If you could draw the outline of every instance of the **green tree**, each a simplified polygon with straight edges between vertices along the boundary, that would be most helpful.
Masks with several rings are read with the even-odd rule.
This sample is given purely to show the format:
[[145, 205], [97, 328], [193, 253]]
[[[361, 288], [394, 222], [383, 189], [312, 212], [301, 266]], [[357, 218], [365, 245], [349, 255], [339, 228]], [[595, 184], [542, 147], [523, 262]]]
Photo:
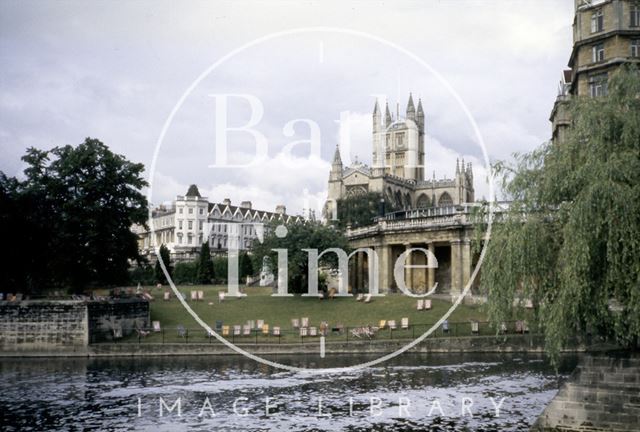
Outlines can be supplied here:
[[214, 279], [216, 283], [223, 284], [227, 282], [228, 274], [228, 261], [227, 256], [217, 256], [213, 259], [214, 275]]
[[203, 284], [210, 284], [214, 276], [213, 262], [212, 262], [209, 244], [208, 242], [204, 242], [201, 247], [200, 254], [198, 262], [198, 270], [197, 277], [198, 283]]
[[[343, 229], [348, 225], [357, 226], [363, 226], [372, 224], [375, 217], [380, 216], [381, 210], [381, 205], [384, 205], [384, 213], [392, 212], [396, 210], [391, 199], [386, 199], [382, 193], [378, 192], [369, 192], [367, 193], [348, 197], [337, 201], [337, 216], [338, 220], [336, 223], [337, 226]], [[380, 201], [384, 200], [384, 204]]]
[[[169, 276], [172, 276], [173, 270], [171, 263], [170, 257], [170, 253], [167, 247], [163, 243], [159, 249], [159, 255], [163, 262]], [[157, 283], [166, 284], [168, 283], [167, 279], [163, 271], [159, 260], [157, 260], [155, 264], [155, 270], [154, 270], [156, 281]]]
[[565, 342], [573, 336], [597, 335], [612, 338], [625, 347], [637, 345], [640, 334], [640, 97], [640, 79], [636, 69], [620, 71], [611, 78], [606, 98], [573, 98], [570, 108], [572, 123], [565, 141], [545, 145], [529, 154], [517, 156], [515, 164], [498, 163], [496, 170], [503, 180], [503, 187], [513, 200], [509, 212], [501, 215], [493, 227], [485, 261], [482, 267], [482, 286], [488, 290], [490, 315], [496, 323], [510, 318], [513, 313], [512, 302], [519, 296], [533, 298], [537, 320], [544, 330], [547, 349], [555, 360]]
[[171, 276], [175, 284], [194, 284], [198, 283], [198, 270], [199, 266], [197, 261], [193, 261], [189, 262], [182, 262], [176, 263]]
[[[272, 267], [272, 271], [277, 272], [277, 254], [271, 250], [279, 248], [288, 250], [288, 285], [290, 293], [303, 293], [308, 291], [308, 254], [302, 249], [318, 249], [319, 253], [330, 248], [340, 248], [349, 254], [349, 246], [347, 240], [341, 232], [334, 227], [325, 225], [317, 221], [301, 221], [286, 225], [288, 233], [284, 238], [276, 236], [273, 224], [268, 226], [262, 243], [254, 242], [253, 256], [255, 267], [260, 269], [264, 256], [269, 256]], [[337, 259], [334, 253], [327, 253], [320, 258], [320, 265], [337, 266]]]
[[239, 260], [239, 276], [241, 279], [245, 279], [248, 277], [253, 276], [254, 272], [252, 260], [248, 253], [244, 251], [240, 253]]
[[20, 229], [22, 239], [13, 246], [11, 260], [23, 264], [11, 266], [2, 273], [3, 281], [13, 281], [17, 290], [35, 291], [54, 286], [70, 287], [79, 292], [88, 284], [107, 285], [126, 283], [129, 277], [128, 270], [130, 260], [139, 260], [136, 234], [131, 231], [132, 224], [145, 224], [147, 217], [147, 202], [140, 190], [147, 185], [143, 177], [144, 165], [130, 162], [122, 156], [112, 153], [109, 148], [98, 140], [87, 138], [83, 143], [75, 147], [69, 145], [45, 151], [30, 147], [22, 159], [27, 164], [22, 181], [0, 174], [0, 197], [3, 205], [0, 209], [0, 220], [9, 222], [2, 229], [6, 233]]

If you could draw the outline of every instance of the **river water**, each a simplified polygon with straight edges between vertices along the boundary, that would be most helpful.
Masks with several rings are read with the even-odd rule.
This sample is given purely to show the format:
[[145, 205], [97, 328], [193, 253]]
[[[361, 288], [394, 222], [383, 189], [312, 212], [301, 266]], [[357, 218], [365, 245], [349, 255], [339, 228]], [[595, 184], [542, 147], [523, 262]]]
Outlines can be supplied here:
[[[467, 430], [527, 430], [577, 363], [577, 358], [570, 357], [563, 359], [558, 375], [544, 358], [530, 355], [429, 355], [407, 354], [378, 367], [337, 374], [322, 374], [276, 370], [242, 357], [185, 357], [97, 359], [0, 359], [0, 431], [43, 430], [241, 431], [398, 430], [462, 431]], [[315, 358], [289, 356], [272, 359], [304, 367], [315, 367]], [[336, 367], [353, 363], [354, 355], [329, 357], [327, 364]], [[361, 361], [372, 360], [363, 356]]]

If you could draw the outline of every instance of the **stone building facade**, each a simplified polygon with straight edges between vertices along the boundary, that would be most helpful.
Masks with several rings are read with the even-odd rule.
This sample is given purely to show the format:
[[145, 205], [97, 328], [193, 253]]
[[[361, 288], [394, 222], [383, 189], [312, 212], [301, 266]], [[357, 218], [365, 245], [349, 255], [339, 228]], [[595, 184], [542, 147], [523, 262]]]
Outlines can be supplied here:
[[386, 105], [384, 117], [377, 101], [374, 107], [372, 117], [372, 167], [357, 162], [347, 167], [343, 166], [339, 147], [336, 147], [328, 182], [328, 198], [325, 207], [325, 216], [331, 216], [336, 209], [337, 203], [340, 199], [372, 192], [383, 193], [386, 201], [392, 203], [396, 209], [442, 207], [458, 205], [474, 201], [473, 173], [471, 164], [458, 161], [453, 179], [436, 179], [434, 174], [431, 179], [425, 180], [425, 116], [420, 99], [416, 108], [411, 94], [407, 104], [405, 119], [400, 117], [398, 113], [394, 119]]
[[255, 225], [278, 221], [284, 224], [302, 219], [301, 217], [287, 215], [285, 205], [278, 205], [274, 212], [253, 209], [251, 201], [242, 201], [239, 206], [232, 205], [230, 199], [224, 199], [222, 203], [209, 202], [207, 197], [201, 196], [196, 185], [191, 185], [185, 196], [177, 196], [170, 207], [161, 206], [154, 210], [152, 219], [153, 230], [140, 225], [132, 228], [138, 235], [138, 245], [141, 255], [155, 260], [155, 248], [163, 244], [168, 248], [173, 260], [184, 261], [196, 258], [203, 242], [208, 241], [213, 253], [225, 253], [231, 248], [242, 250], [250, 249], [253, 241], [258, 238], [260, 228]]
[[568, 62], [569, 69], [563, 71], [558, 93], [550, 118], [552, 125], [552, 141], [561, 143], [571, 122], [566, 109], [570, 98], [576, 96], [598, 97], [607, 93], [607, 85], [612, 73], [622, 65], [628, 63], [640, 64], [640, 0], [575, 0], [575, 14], [573, 24], [573, 48]]

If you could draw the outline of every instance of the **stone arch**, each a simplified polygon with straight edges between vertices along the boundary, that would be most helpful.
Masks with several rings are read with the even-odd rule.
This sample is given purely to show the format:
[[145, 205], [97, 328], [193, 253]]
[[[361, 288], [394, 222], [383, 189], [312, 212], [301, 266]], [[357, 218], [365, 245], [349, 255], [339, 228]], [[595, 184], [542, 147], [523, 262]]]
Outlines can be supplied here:
[[367, 189], [363, 186], [354, 186], [352, 187], [351, 187], [347, 190], [346, 195], [347, 197], [351, 197], [361, 195], [363, 195], [367, 193]]
[[427, 194], [423, 193], [418, 197], [417, 204], [417, 208], [425, 208], [430, 207], [430, 200]]
[[404, 200], [405, 208], [409, 209], [413, 207], [412, 206], [411, 197], [409, 193], [406, 193], [404, 197]]
[[403, 205], [402, 199], [402, 195], [400, 191], [398, 190], [395, 191], [394, 198], [395, 204], [397, 208], [398, 209], [402, 209]]
[[438, 200], [438, 206], [442, 207], [447, 206], [452, 206], [453, 204], [453, 200], [451, 196], [448, 192], [443, 192], [440, 196]]

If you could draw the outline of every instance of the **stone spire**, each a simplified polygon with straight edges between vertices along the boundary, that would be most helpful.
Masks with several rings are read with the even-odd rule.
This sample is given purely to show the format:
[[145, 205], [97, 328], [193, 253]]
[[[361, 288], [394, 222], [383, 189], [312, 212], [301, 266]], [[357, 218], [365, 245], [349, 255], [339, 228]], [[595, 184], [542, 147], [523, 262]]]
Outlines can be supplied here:
[[415, 115], [416, 113], [414, 103], [412, 98], [412, 94], [410, 93], [406, 111], [406, 115], [407, 119], [415, 120]]
[[455, 170], [456, 175], [459, 175], [460, 173], [460, 161], [458, 157], [456, 160], [456, 172]]
[[392, 120], [388, 104], [388, 102], [386, 103], [385, 116], [385, 123], [386, 127], [389, 127], [390, 124], [391, 126]]
[[341, 155], [340, 156], [339, 144], [337, 144], [336, 147], [334, 154], [332, 165], [338, 165], [342, 166]]
[[342, 177], [343, 166], [342, 162], [339, 148], [339, 144], [337, 144], [333, 159], [332, 165], [329, 178], [329, 182], [336, 181], [340, 181]]
[[417, 110], [416, 121], [418, 125], [421, 132], [424, 133], [424, 113], [421, 101], [421, 99], [419, 99]]

